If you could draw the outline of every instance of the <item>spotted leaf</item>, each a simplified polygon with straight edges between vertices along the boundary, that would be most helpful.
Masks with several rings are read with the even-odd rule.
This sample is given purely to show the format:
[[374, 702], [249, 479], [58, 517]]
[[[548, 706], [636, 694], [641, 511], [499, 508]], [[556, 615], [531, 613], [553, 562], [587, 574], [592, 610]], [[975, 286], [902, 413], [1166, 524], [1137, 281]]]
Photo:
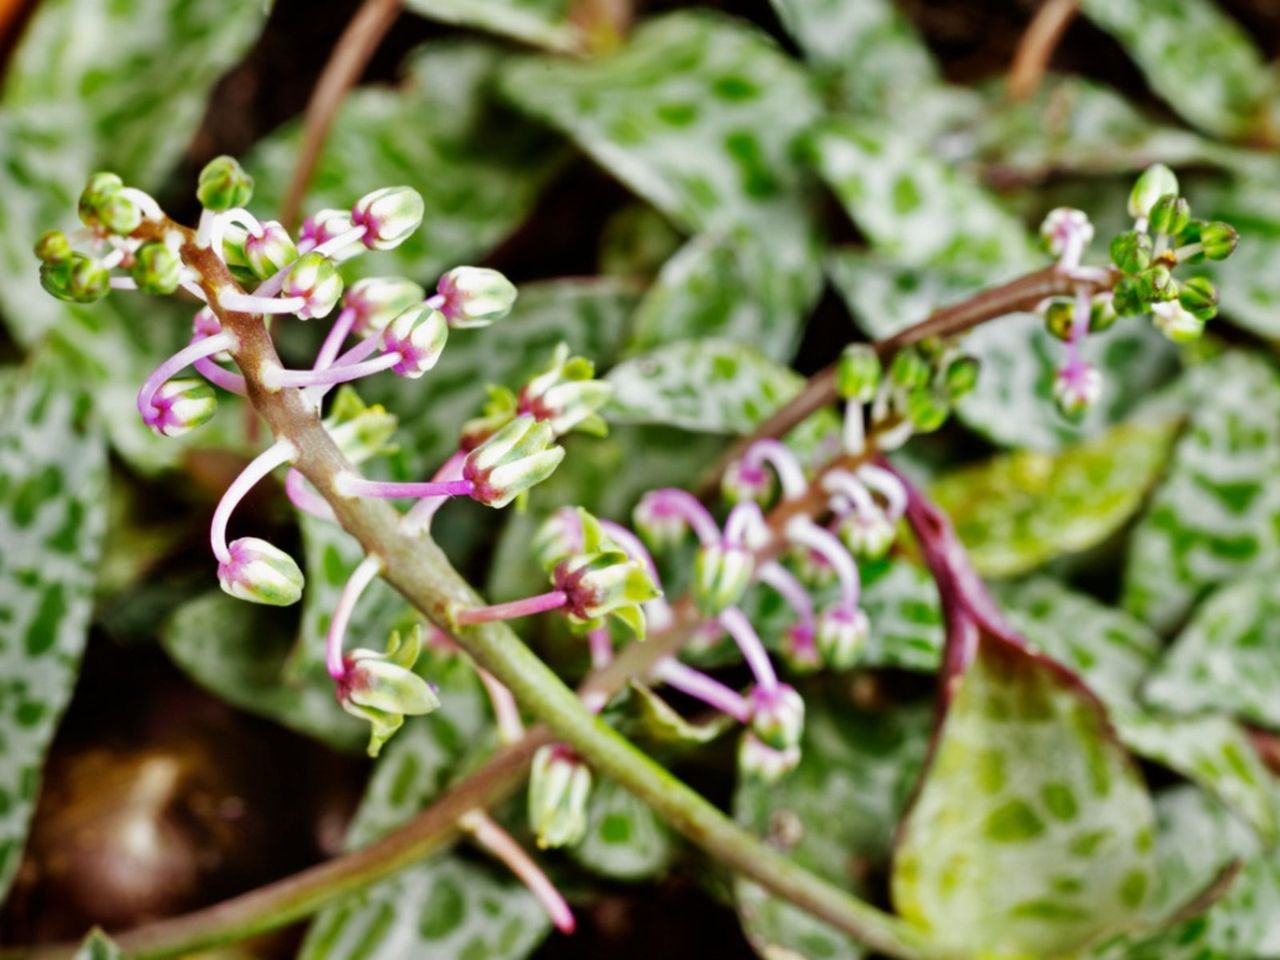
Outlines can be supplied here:
[[892, 893], [897, 912], [944, 950], [989, 957], [1062, 956], [1133, 924], [1153, 885], [1153, 817], [1151, 803], [1138, 771], [1110, 734], [1103, 709], [1069, 672], [1041, 656], [982, 635], [973, 664], [959, 678], [920, 791], [904, 822], [893, 866]]
[[588, 828], [583, 840], [571, 849], [572, 857], [583, 866], [601, 876], [624, 881], [642, 880], [664, 871], [670, 864], [676, 852], [676, 842], [668, 827], [650, 808], [612, 780], [600, 779], [594, 784], [588, 807]]
[[425, 17], [461, 26], [471, 27], [506, 36], [552, 50], [568, 52], [576, 50], [582, 42], [578, 32], [570, 21], [572, 3], [568, 0], [407, 0], [406, 7]]
[[79, 381], [59, 356], [47, 351], [20, 373], [6, 372], [0, 392], [0, 585], [0, 764], [0, 898], [17, 868], [38, 791], [44, 757], [75, 683], [88, 628], [106, 518], [107, 459], [100, 426], [94, 417], [92, 399], [78, 387]]

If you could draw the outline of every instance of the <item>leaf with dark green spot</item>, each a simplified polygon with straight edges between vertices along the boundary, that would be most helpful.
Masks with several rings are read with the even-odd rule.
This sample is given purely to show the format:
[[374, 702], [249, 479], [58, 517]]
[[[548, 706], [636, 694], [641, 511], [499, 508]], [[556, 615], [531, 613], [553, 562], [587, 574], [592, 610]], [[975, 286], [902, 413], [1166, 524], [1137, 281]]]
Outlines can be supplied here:
[[570, 52], [578, 49], [582, 41], [569, 16], [572, 6], [571, 0], [406, 0], [407, 9], [426, 17], [461, 26], [476, 28], [557, 51]]
[[1171, 463], [1133, 535], [1125, 572], [1123, 596], [1126, 608], [1163, 632], [1185, 619], [1199, 597], [1214, 587], [1280, 562], [1280, 376], [1264, 357], [1235, 351], [1191, 371], [1189, 390], [1192, 399], [1190, 424], [1174, 449]]
[[664, 871], [670, 864], [676, 852], [676, 841], [666, 824], [643, 802], [612, 780], [603, 777], [594, 784], [588, 806], [588, 828], [584, 839], [570, 850], [572, 856], [581, 865], [603, 877], [633, 882], [651, 877]]
[[123, 960], [123, 954], [119, 947], [100, 929], [95, 927], [87, 937], [83, 940], [75, 954], [72, 960]]
[[[931, 720], [930, 710], [913, 707], [882, 714], [866, 713], [838, 699], [809, 695], [800, 766], [777, 784], [766, 786], [755, 780], [740, 780], [733, 800], [736, 819], [785, 850], [793, 860], [833, 883], [865, 895], [869, 876], [885, 866], [895, 826], [924, 758]], [[865, 949], [845, 935], [741, 877], [734, 884], [738, 910], [747, 937], [761, 955], [824, 957], [829, 959], [862, 957]]]
[[858, 661], [860, 665], [923, 671], [935, 671], [940, 661], [944, 636], [942, 616], [936, 583], [924, 568], [908, 560], [896, 560], [869, 577], [865, 572], [861, 604], [871, 627], [866, 647]]
[[1178, 425], [1174, 420], [1136, 421], [1115, 427], [1103, 435], [1053, 455], [1019, 450], [946, 475], [932, 485], [931, 494], [950, 516], [977, 569], [988, 576], [1009, 577], [1031, 570], [1054, 558], [1087, 550], [1109, 537], [1139, 510], [1147, 492], [1159, 477]]
[[1221, 11], [1212, 0], [1083, 0], [1081, 7], [1083, 14], [1119, 41], [1141, 69], [1151, 87], [1179, 114], [1206, 131], [1225, 137], [1243, 137], [1256, 127], [1272, 84], [1264, 61], [1244, 29]]
[[0, 898], [9, 886], [20, 859], [30, 818], [36, 802], [44, 756], [74, 687], [90, 621], [94, 585], [106, 522], [107, 456], [100, 426], [93, 413], [93, 402], [58, 354], [48, 351], [38, 354], [26, 371], [4, 377], [0, 400], [0, 712], [4, 736], [0, 737]]
[[615, 393], [604, 413], [611, 422], [667, 424], [689, 430], [719, 433], [747, 434], [799, 391], [804, 379], [748, 345], [727, 340], [698, 339], [675, 342], [624, 361], [610, 371], [606, 379], [614, 385]]
[[1141, 775], [1109, 731], [1104, 709], [1069, 672], [1044, 657], [983, 635], [973, 663], [958, 677], [921, 789], [903, 825], [893, 867], [892, 894], [898, 913], [941, 948], [960, 954], [1004, 957], [1068, 955], [1098, 939], [1133, 926], [1153, 887], [1153, 813]]

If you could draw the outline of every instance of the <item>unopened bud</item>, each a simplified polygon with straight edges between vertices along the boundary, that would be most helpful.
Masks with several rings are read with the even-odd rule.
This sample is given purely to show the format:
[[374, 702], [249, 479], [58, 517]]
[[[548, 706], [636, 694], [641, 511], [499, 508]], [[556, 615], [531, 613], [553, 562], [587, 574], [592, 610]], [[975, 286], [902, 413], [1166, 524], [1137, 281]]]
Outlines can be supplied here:
[[347, 713], [371, 723], [372, 731], [367, 753], [376, 757], [384, 743], [402, 726], [405, 716], [424, 715], [439, 709], [440, 699], [430, 684], [413, 671], [422, 643], [422, 628], [416, 625], [404, 641], [398, 631], [391, 634], [386, 651], [382, 653], [364, 648], [353, 650], [344, 660], [345, 671], [339, 681], [338, 692], [339, 703]]
[[946, 366], [943, 376], [943, 389], [949, 401], [955, 402], [969, 394], [976, 388], [981, 370], [981, 361], [976, 356], [962, 355], [954, 359]]
[[585, 836], [588, 824], [587, 808], [592, 782], [590, 770], [567, 748], [555, 744], [541, 747], [535, 754], [531, 765], [528, 795], [528, 818], [538, 846], [545, 849], [576, 845]]
[[1147, 305], [1142, 282], [1135, 277], [1124, 277], [1118, 281], [1113, 291], [1112, 300], [1112, 305], [1117, 315], [1123, 317], [1140, 315], [1146, 313]]
[[917, 433], [929, 433], [937, 430], [948, 420], [950, 413], [950, 405], [947, 398], [931, 387], [921, 387], [909, 391], [906, 398], [906, 414]]
[[1168, 339], [1176, 343], [1186, 343], [1198, 339], [1203, 333], [1205, 321], [1186, 308], [1177, 300], [1153, 304], [1151, 308], [1154, 324]]
[[142, 245], [135, 253], [131, 274], [141, 292], [164, 296], [171, 294], [178, 288], [183, 272], [183, 264], [178, 252], [161, 242], [149, 242]]
[[1072, 340], [1075, 318], [1075, 304], [1073, 300], [1064, 298], [1054, 298], [1042, 305], [1041, 312], [1044, 317], [1046, 330], [1052, 336], [1059, 340], [1066, 342]]
[[911, 390], [926, 386], [931, 378], [932, 372], [930, 362], [918, 348], [909, 346], [898, 351], [891, 360], [889, 375], [894, 384], [902, 389]]
[[1218, 294], [1212, 282], [1206, 277], [1193, 277], [1183, 283], [1179, 292], [1178, 303], [1201, 321], [1207, 321], [1215, 317], [1218, 311]]
[[1114, 304], [1114, 296], [1110, 293], [1101, 293], [1092, 299], [1089, 323], [1089, 331], [1094, 334], [1101, 333], [1111, 328], [1119, 317]]
[[344, 297], [344, 307], [355, 312], [353, 331], [359, 335], [368, 336], [379, 333], [386, 329], [394, 319], [410, 308], [423, 301], [425, 292], [421, 286], [401, 277], [374, 277], [358, 280], [348, 288]]
[[1087, 215], [1081, 210], [1065, 207], [1060, 207], [1049, 211], [1041, 225], [1040, 235], [1045, 247], [1052, 256], [1059, 257], [1073, 248], [1078, 253], [1093, 240], [1094, 229]]
[[1213, 221], [1202, 226], [1200, 232], [1200, 241], [1203, 246], [1204, 255], [1212, 260], [1223, 260], [1230, 256], [1238, 244], [1238, 232], [1230, 224], [1219, 221]]
[[1162, 164], [1153, 164], [1139, 177], [1131, 191], [1128, 203], [1128, 213], [1132, 218], [1137, 219], [1148, 217], [1153, 207], [1162, 196], [1169, 195], [1178, 195], [1179, 189], [1177, 177], [1168, 167]]
[[1103, 385], [1102, 375], [1096, 368], [1084, 364], [1070, 365], [1058, 371], [1053, 386], [1053, 397], [1057, 407], [1064, 417], [1074, 420], [1080, 419], [1101, 397]]
[[248, 235], [244, 243], [244, 255], [250, 270], [260, 279], [264, 280], [274, 275], [297, 259], [298, 253], [295, 243], [289, 233], [282, 224], [276, 221], [267, 221], [262, 224], [262, 232], [260, 236]]
[[463, 477], [474, 484], [473, 499], [493, 507], [502, 507], [552, 474], [563, 458], [565, 450], [554, 443], [554, 434], [549, 426], [528, 415], [522, 415], [514, 419], [469, 454], [464, 462]]
[[453, 326], [459, 328], [484, 327], [509, 315], [517, 297], [517, 288], [499, 271], [487, 268], [460, 266], [445, 273], [438, 282], [437, 293], [445, 299], [441, 308]]
[[570, 357], [568, 344], [562, 343], [557, 346], [547, 370], [530, 380], [522, 389], [518, 397], [518, 412], [529, 414], [549, 424], [556, 435], [560, 436], [576, 428], [599, 435], [605, 431], [605, 424], [595, 413], [613, 394], [612, 384], [594, 379], [594, 364], [584, 357]]
[[735, 460], [727, 467], [722, 478], [721, 493], [729, 503], [752, 502], [764, 504], [771, 498], [774, 488], [773, 476], [769, 470], [763, 466], [747, 466], [740, 460]]
[[858, 509], [850, 513], [841, 520], [838, 530], [838, 534], [848, 550], [857, 558], [867, 560], [879, 559], [887, 553], [896, 538], [896, 528], [885, 513], [879, 509]]
[[740, 602], [752, 580], [755, 568], [754, 554], [745, 548], [721, 544], [710, 544], [701, 546], [696, 556], [692, 585], [692, 593], [699, 609], [705, 616], [714, 617], [727, 608]]
[[40, 237], [34, 248], [35, 255], [44, 263], [61, 263], [69, 260], [73, 252], [68, 238], [62, 230], [48, 230]]
[[837, 605], [822, 612], [818, 620], [815, 642], [824, 660], [833, 670], [845, 670], [855, 665], [866, 644], [870, 628], [864, 611], [844, 605]]
[[361, 198], [352, 208], [351, 219], [354, 225], [365, 227], [366, 231], [361, 240], [369, 249], [388, 250], [398, 246], [418, 229], [424, 216], [424, 203], [420, 194], [409, 186], [394, 186], [379, 189]]
[[[553, 585], [567, 596], [565, 611], [574, 627], [585, 630], [600, 626], [604, 618], [612, 616], [626, 626], [641, 640], [645, 634], [645, 621], [640, 604], [661, 597], [661, 592], [653, 582], [643, 564], [627, 555], [610, 542], [602, 542], [598, 530], [595, 535], [584, 537], [585, 549], [595, 551], [568, 557], [555, 567], [552, 578]], [[584, 527], [598, 522], [583, 511], [580, 515]]]
[[767, 745], [777, 750], [786, 750], [799, 745], [804, 726], [805, 708], [803, 698], [792, 686], [781, 685], [769, 691], [757, 689], [753, 695], [754, 708], [751, 721], [751, 729]]
[[671, 508], [667, 498], [662, 491], [651, 491], [643, 496], [633, 511], [633, 519], [636, 529], [655, 550], [672, 548], [682, 543], [685, 535], [685, 521], [679, 512]]
[[[348, 233], [354, 228], [350, 210], [324, 209], [317, 212], [305, 220], [299, 232], [299, 243], [309, 243], [309, 249]], [[339, 262], [352, 258], [363, 250], [360, 244], [353, 242], [338, 250], [332, 251], [331, 257]]]
[[81, 194], [78, 203], [78, 213], [81, 220], [86, 226], [94, 227], [100, 224], [101, 211], [111, 197], [117, 195], [124, 185], [122, 180], [118, 175], [108, 172], [98, 172], [91, 176]]
[[1149, 235], [1135, 231], [1127, 231], [1116, 236], [1110, 246], [1110, 254], [1112, 261], [1118, 269], [1127, 274], [1137, 274], [1148, 268], [1151, 262], [1153, 251], [1152, 241]]
[[142, 210], [135, 201], [118, 190], [105, 197], [97, 208], [98, 220], [101, 226], [113, 234], [127, 236], [139, 227], [143, 219]]
[[1188, 201], [1184, 198], [1171, 194], [1165, 194], [1152, 207], [1149, 216], [1149, 228], [1152, 234], [1176, 236], [1187, 226], [1190, 220], [1190, 210]]
[[149, 427], [159, 435], [172, 438], [183, 435], [211, 420], [217, 411], [216, 395], [210, 386], [202, 380], [192, 378], [168, 380], [159, 387], [152, 399], [152, 412], [145, 418]]
[[420, 302], [399, 314], [383, 334], [384, 349], [389, 353], [398, 353], [401, 359], [390, 369], [398, 375], [412, 379], [421, 377], [436, 365], [446, 346], [449, 330], [447, 321], [441, 312]]
[[262, 604], [278, 606], [292, 605], [300, 599], [305, 581], [302, 572], [293, 558], [267, 541], [253, 537], [245, 537], [232, 542], [229, 547], [229, 558], [218, 566], [218, 576], [222, 589], [227, 593], [240, 599]]
[[211, 160], [202, 170], [198, 178], [197, 197], [202, 206], [211, 211], [220, 212], [247, 205], [252, 198], [254, 185], [253, 179], [233, 157], [223, 155]]
[[343, 289], [343, 280], [333, 261], [318, 253], [308, 253], [298, 258], [285, 277], [282, 287], [282, 294], [286, 297], [300, 297], [305, 301], [304, 305], [296, 314], [301, 319], [311, 319], [325, 316], [331, 312], [341, 296]]
[[849, 344], [842, 352], [837, 369], [836, 386], [839, 396], [845, 400], [863, 403], [870, 402], [875, 396], [880, 385], [882, 374], [882, 366], [879, 356], [870, 344]]
[[582, 552], [584, 548], [582, 518], [579, 510], [572, 507], [564, 507], [555, 511], [540, 525], [531, 542], [531, 550], [539, 565], [546, 571], [550, 572], [567, 559]]
[[42, 263], [40, 271], [41, 284], [46, 291], [61, 300], [79, 303], [91, 303], [103, 299], [110, 291], [110, 273], [98, 260], [80, 253], [73, 253], [64, 261]]
[[397, 427], [397, 418], [380, 404], [366, 405], [353, 388], [343, 387], [337, 393], [329, 416], [324, 419], [323, 425], [344, 456], [353, 464], [359, 464], [387, 451], [389, 442], [394, 435]]
[[775, 783], [798, 766], [801, 759], [801, 753], [798, 745], [784, 750], [779, 750], [767, 745], [754, 733], [748, 730], [743, 735], [739, 745], [738, 760], [739, 771], [744, 777], [767, 784]]

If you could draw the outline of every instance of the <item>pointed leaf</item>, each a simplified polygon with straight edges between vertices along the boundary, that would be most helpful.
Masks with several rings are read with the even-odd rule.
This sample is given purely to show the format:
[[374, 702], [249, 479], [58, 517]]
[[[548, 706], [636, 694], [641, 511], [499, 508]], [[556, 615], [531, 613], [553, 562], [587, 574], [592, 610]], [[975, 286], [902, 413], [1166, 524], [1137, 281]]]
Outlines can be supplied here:
[[72, 960], [123, 960], [123, 953], [115, 943], [100, 929], [95, 927], [91, 932], [82, 942]]

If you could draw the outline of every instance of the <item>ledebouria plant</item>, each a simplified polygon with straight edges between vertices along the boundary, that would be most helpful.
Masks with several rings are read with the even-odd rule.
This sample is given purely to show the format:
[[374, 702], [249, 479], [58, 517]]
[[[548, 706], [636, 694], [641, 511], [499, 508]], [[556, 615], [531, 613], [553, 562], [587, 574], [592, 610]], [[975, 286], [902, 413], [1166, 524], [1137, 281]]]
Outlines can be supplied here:
[[[419, 664], [423, 627], [390, 635], [384, 650], [346, 649], [346, 631], [367, 587], [382, 576], [409, 598], [440, 636], [474, 658], [507, 744], [533, 743], [527, 819], [540, 848], [577, 844], [586, 832], [594, 776], [615, 778], [736, 868], [894, 956], [924, 956], [897, 921], [831, 888], [742, 832], [607, 726], [599, 716], [628, 679], [650, 709], [679, 715], [645, 686], [662, 684], [741, 728], [737, 758], [742, 776], [773, 784], [801, 763], [806, 704], [787, 676], [846, 670], [860, 663], [873, 627], [862, 607], [862, 570], [895, 549], [902, 527], [909, 527], [941, 592], [947, 629], [945, 689], [970, 665], [983, 635], [1024, 649], [1027, 645], [1004, 623], [943, 517], [885, 457], [913, 437], [939, 430], [981, 376], [978, 360], [964, 351], [960, 335], [981, 321], [1038, 305], [1050, 332], [1067, 345], [1052, 393], [1063, 414], [1075, 418], [1097, 401], [1105, 384], [1080, 351], [1085, 338], [1127, 317], [1148, 314], [1172, 341], [1197, 337], [1216, 310], [1216, 292], [1205, 278], [1176, 279], [1174, 269], [1231, 254], [1236, 233], [1226, 224], [1193, 220], [1171, 171], [1155, 166], [1140, 177], [1128, 204], [1134, 227], [1113, 240], [1106, 267], [1083, 262], [1094, 229], [1080, 210], [1054, 209], [1041, 231], [1054, 267], [1009, 285], [1006, 299], [923, 323], [887, 343], [848, 346], [830, 374], [831, 400], [843, 401], [843, 422], [806, 458], [782, 435], [752, 437], [722, 474], [723, 511], [676, 487], [649, 491], [633, 510], [635, 530], [569, 506], [550, 514], [529, 544], [550, 589], [503, 603], [486, 603], [453, 571], [430, 537], [434, 517], [451, 498], [466, 498], [496, 510], [517, 502], [554, 472], [566, 454], [559, 441], [568, 432], [602, 433], [611, 387], [565, 344], [524, 384], [495, 386], [478, 417], [458, 426], [457, 448], [428, 478], [391, 482], [364, 476], [359, 466], [384, 450], [396, 429], [393, 415], [343, 387], [321, 412], [333, 388], [372, 376], [424, 377], [435, 367], [454, 332], [499, 323], [513, 308], [517, 289], [494, 270], [460, 265], [440, 277], [433, 294], [404, 277], [365, 278], [346, 286], [342, 264], [366, 250], [395, 248], [418, 228], [423, 200], [409, 187], [383, 187], [343, 209], [314, 212], [295, 236], [248, 211], [253, 182], [234, 160], [223, 157], [204, 168], [197, 193], [204, 209], [194, 231], [170, 221], [152, 198], [107, 173], [94, 174], [80, 199], [81, 231], [46, 233], [36, 246], [44, 288], [62, 299], [91, 303], [120, 288], [161, 295], [184, 291], [197, 301], [191, 342], [148, 376], [136, 398], [143, 421], [159, 434], [174, 437], [206, 423], [216, 411], [216, 389], [246, 395], [276, 435], [227, 488], [214, 513], [209, 537], [223, 590], [250, 602], [288, 606], [303, 595], [304, 573], [288, 554], [257, 536], [228, 539], [235, 508], [255, 485], [282, 468], [286, 493], [300, 510], [344, 525], [366, 552], [337, 598], [326, 640], [326, 664], [343, 709], [370, 724], [372, 756], [411, 717], [439, 709], [440, 699]], [[578, 699], [508, 628], [505, 622], [547, 613], [562, 617], [582, 642], [594, 671]], [[479, 808], [465, 810], [455, 824], [524, 879], [563, 930], [574, 923], [565, 902], [508, 833]], [[310, 368], [285, 369], [274, 350], [271, 332], [289, 319], [329, 324]], [[691, 642], [735, 650], [750, 680], [742, 690], [680, 659]], [[783, 629], [752, 622], [753, 602], [769, 592], [785, 612]], [[690, 583], [687, 596], [669, 599], [661, 589], [664, 573]], [[524, 728], [523, 710], [552, 731], [540, 740]]]

